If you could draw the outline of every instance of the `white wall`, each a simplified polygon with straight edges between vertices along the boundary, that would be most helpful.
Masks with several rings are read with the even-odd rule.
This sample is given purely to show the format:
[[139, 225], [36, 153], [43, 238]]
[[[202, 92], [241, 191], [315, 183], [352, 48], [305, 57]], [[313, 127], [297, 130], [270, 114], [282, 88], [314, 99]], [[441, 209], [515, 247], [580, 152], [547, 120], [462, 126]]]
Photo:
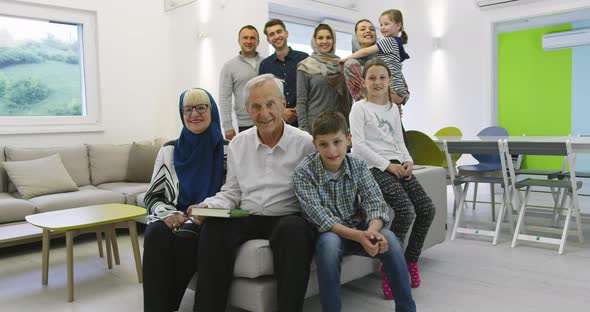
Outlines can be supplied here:
[[[525, 1], [520, 5], [512, 5], [491, 9], [481, 10], [470, 0], [404, 0], [404, 22], [409, 35], [409, 42], [407, 49], [412, 58], [404, 63], [404, 71], [411, 93], [411, 98], [405, 110], [404, 123], [407, 129], [417, 129], [430, 134], [445, 126], [453, 125], [461, 128], [465, 135], [474, 135], [483, 127], [491, 125], [495, 122], [495, 113], [493, 109], [493, 82], [492, 23], [554, 13], [590, 6], [590, 0], [547, 0]], [[433, 37], [441, 37], [442, 50], [433, 51]]]
[[0, 145], [40, 146], [67, 145], [77, 143], [126, 143], [136, 140], [176, 136], [178, 132], [177, 125], [171, 121], [180, 119], [175, 108], [177, 104], [177, 96], [171, 78], [174, 72], [171, 62], [171, 35], [170, 16], [163, 11], [163, 1], [128, 0], [123, 1], [75, 0], [36, 0], [31, 2], [93, 11], [97, 12], [97, 19], [100, 95], [104, 131], [95, 133], [46, 134], [26, 135], [0, 135]]
[[[223, 63], [238, 54], [237, 32], [243, 25], [251, 24], [258, 28], [262, 36], [259, 50], [264, 57], [269, 53], [262, 27], [268, 19], [269, 3], [275, 6], [293, 10], [304, 8], [302, 15], [321, 15], [333, 19], [354, 22], [362, 17], [376, 22], [381, 11], [390, 8], [390, 1], [376, 0], [359, 1], [360, 6], [358, 11], [344, 9], [308, 0], [253, 0], [249, 1], [211, 0], [200, 0], [168, 12], [164, 11], [163, 1], [153, 0], [102, 1], [98, 0], [24, 0], [28, 2], [88, 10], [97, 12], [100, 84], [100, 93], [104, 131], [95, 133], [38, 134], [34, 135], [0, 135], [0, 145], [43, 146], [65, 145], [79, 143], [121, 143], [157, 137], [177, 137], [181, 124], [176, 108], [179, 94], [187, 88], [198, 87], [208, 89], [217, 100], [219, 74]], [[199, 38], [199, 34], [206, 34], [207, 38]], [[398, 8], [402, 8], [400, 0]]]
[[[325, 12], [325, 17], [354, 22], [361, 18], [368, 18], [378, 25], [377, 18], [383, 10], [393, 7], [402, 9], [410, 39], [407, 48], [412, 57], [404, 66], [404, 71], [413, 96], [405, 110], [404, 121], [407, 129], [418, 129], [431, 134], [442, 126], [455, 125], [461, 128], [465, 134], [472, 134], [493, 122], [492, 103], [492, 23], [590, 6], [590, 0], [548, 0], [528, 1], [527, 6], [518, 5], [483, 11], [476, 8], [472, 0], [404, 0], [393, 3], [385, 0], [371, 0], [359, 1], [359, 11], [345, 10], [308, 0], [253, 0], [249, 1], [213, 0], [201, 0], [165, 13], [162, 1], [128, 0], [124, 1], [74, 0], [28, 0], [33, 2], [97, 11], [100, 82], [104, 132], [89, 133], [27, 135], [0, 135], [0, 145], [45, 146], [78, 143], [121, 143], [160, 136], [176, 137], [181, 124], [176, 108], [180, 91], [192, 87], [202, 87], [208, 90], [217, 98], [219, 72], [223, 63], [238, 53], [237, 32], [242, 25], [251, 24], [261, 30], [268, 17], [269, 4], [290, 8], [303, 8], [317, 12]], [[436, 36], [442, 37], [442, 49], [434, 52], [431, 39]], [[262, 35], [261, 54], [269, 55]], [[197, 38], [200, 33], [208, 35], [203, 39]]]
[[[263, 32], [263, 26], [268, 19], [269, 5], [279, 9], [298, 13], [302, 17], [318, 16], [355, 23], [359, 18], [368, 18], [376, 23], [380, 13], [384, 10], [390, 8], [389, 1], [375, 0], [359, 1], [360, 7], [358, 11], [344, 9], [308, 0], [270, 0], [229, 1], [200, 0], [170, 12], [172, 39], [174, 48], [172, 53], [173, 81], [178, 94], [184, 89], [191, 87], [200, 87], [210, 91], [214, 98], [218, 99], [218, 88], [219, 74], [224, 63], [239, 53], [238, 38], [238, 32], [241, 27], [248, 24], [255, 26], [261, 34], [261, 40], [258, 51], [265, 57], [269, 54], [265, 36]], [[199, 34], [206, 34], [207, 38], [199, 38]]]

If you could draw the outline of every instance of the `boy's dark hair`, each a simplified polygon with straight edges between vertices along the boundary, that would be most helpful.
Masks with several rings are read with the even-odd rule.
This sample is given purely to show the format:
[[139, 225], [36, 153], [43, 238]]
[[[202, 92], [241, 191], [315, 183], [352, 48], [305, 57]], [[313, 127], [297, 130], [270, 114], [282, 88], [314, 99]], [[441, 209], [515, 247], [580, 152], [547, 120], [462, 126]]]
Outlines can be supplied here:
[[319, 135], [333, 134], [340, 131], [345, 135], [349, 135], [348, 127], [346, 119], [342, 113], [338, 112], [332, 112], [328, 111], [320, 114], [314, 119], [312, 126], [312, 135], [314, 140]]
[[284, 29], [282, 30], [286, 30], [286, 27], [283, 21], [279, 19], [273, 18], [266, 22], [263, 29], [263, 33], [267, 36], [268, 36], [267, 28], [277, 25], [279, 25]]

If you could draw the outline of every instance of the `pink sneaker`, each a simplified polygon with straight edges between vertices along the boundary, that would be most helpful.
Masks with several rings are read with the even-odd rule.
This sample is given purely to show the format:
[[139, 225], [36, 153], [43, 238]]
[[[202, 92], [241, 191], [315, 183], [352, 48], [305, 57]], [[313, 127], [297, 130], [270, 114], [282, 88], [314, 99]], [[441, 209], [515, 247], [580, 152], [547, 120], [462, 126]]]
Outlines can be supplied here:
[[411, 287], [413, 288], [417, 288], [421, 285], [421, 281], [419, 273], [418, 263], [416, 262], [407, 262], [407, 267], [410, 275], [411, 281]]
[[389, 282], [383, 269], [384, 268], [381, 268], [382, 282], [382, 288], [385, 300], [393, 300], [394, 298]]

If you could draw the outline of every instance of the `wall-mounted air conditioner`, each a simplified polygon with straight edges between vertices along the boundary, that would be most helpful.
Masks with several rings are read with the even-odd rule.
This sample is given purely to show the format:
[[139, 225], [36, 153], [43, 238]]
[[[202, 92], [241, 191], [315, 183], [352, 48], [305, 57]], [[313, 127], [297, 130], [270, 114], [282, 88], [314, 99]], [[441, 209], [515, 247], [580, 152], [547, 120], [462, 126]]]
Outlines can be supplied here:
[[499, 5], [504, 4], [518, 2], [522, 0], [474, 0], [476, 5], [481, 8], [488, 8]]
[[359, 11], [358, 0], [312, 0], [312, 1], [330, 5], [333, 6], [351, 10]]
[[542, 45], [543, 49], [547, 51], [552, 50], [569, 48], [586, 45], [590, 45], [590, 28], [577, 30], [545, 34], [542, 39]]

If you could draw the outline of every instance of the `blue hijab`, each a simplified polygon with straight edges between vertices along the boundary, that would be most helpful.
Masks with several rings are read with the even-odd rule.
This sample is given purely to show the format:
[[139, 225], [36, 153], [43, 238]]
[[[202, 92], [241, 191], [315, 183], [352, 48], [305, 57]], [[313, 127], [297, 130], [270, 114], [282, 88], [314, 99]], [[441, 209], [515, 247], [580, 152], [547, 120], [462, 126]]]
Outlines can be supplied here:
[[199, 134], [194, 134], [185, 126], [182, 110], [184, 97], [188, 90], [181, 94], [179, 102], [179, 110], [183, 128], [179, 138], [176, 141], [174, 151], [174, 163], [175, 169], [179, 182], [178, 209], [185, 212], [189, 205], [201, 203], [207, 197], [215, 195], [220, 189], [222, 183], [223, 167], [223, 138], [220, 125], [220, 119], [217, 106], [213, 98], [207, 91], [200, 89], [206, 93], [209, 98], [211, 115], [211, 124], [205, 131]]

